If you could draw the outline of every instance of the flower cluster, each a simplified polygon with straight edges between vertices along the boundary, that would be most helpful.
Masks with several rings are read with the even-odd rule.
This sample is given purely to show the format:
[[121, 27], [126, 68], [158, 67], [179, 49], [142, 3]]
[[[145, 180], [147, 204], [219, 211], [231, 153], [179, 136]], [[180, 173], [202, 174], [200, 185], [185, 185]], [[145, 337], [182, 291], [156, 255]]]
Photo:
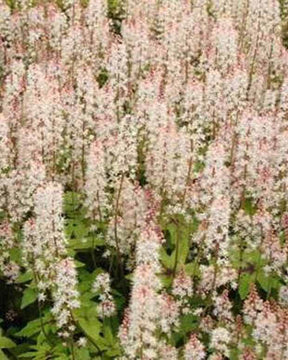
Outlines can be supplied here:
[[99, 316], [103, 318], [105, 317], [109, 317], [115, 314], [116, 309], [115, 306], [112, 295], [111, 294], [110, 277], [108, 273], [102, 273], [97, 276], [93, 285], [93, 291], [101, 294], [99, 295], [100, 299], [100, 303], [98, 307]]
[[73, 324], [73, 315], [72, 311], [80, 306], [79, 298], [79, 294], [77, 290], [77, 274], [73, 260], [69, 258], [65, 258], [59, 262], [56, 266], [56, 276], [54, 281], [54, 285], [53, 294], [54, 304], [51, 310], [56, 318], [58, 327], [63, 330], [61, 334], [64, 338], [69, 337], [71, 332], [75, 331], [75, 327]]
[[58, 327], [62, 329], [61, 334], [65, 337], [69, 337], [69, 332], [71, 332], [76, 328], [73, 324], [72, 310], [81, 306], [78, 299], [79, 295], [77, 289], [77, 274], [73, 259], [67, 257], [66, 242], [64, 231], [64, 224], [62, 214], [62, 203], [63, 191], [61, 185], [53, 182], [49, 182], [38, 188], [34, 198], [35, 206], [34, 205], [35, 218], [28, 219], [24, 225], [23, 253], [26, 267], [31, 268], [33, 272], [35, 280], [39, 293], [39, 300], [43, 302], [50, 293], [53, 299], [54, 305], [51, 311], [54, 315], [56, 319]]

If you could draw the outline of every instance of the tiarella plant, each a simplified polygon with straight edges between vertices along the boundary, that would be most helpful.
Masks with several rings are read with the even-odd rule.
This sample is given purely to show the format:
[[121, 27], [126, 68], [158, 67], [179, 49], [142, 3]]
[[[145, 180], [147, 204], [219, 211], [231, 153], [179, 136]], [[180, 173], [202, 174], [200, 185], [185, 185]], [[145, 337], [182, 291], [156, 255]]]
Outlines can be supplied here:
[[282, 0], [0, 0], [0, 359], [61, 360], [288, 360], [288, 1]]

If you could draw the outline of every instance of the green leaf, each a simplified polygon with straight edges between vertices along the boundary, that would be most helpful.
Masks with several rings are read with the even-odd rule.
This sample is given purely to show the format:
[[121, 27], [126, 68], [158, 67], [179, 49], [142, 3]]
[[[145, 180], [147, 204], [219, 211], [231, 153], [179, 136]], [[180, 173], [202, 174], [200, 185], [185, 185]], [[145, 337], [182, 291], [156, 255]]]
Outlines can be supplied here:
[[229, 357], [230, 360], [239, 360], [240, 352], [240, 350], [236, 348], [234, 348], [230, 350]]
[[119, 355], [121, 355], [121, 349], [119, 344], [115, 343], [114, 343], [113, 347], [108, 349], [108, 350], [105, 354], [112, 358], [113, 359], [118, 358]]
[[262, 271], [258, 274], [257, 279], [257, 280], [262, 288], [263, 289], [267, 292], [271, 291], [273, 289], [279, 289], [281, 285], [280, 280], [278, 277], [272, 275], [268, 276], [266, 275], [264, 271]]
[[23, 256], [22, 258], [22, 253], [20, 249], [21, 248], [14, 247], [14, 248], [10, 250], [10, 256], [11, 260], [12, 260], [18, 264], [21, 264], [22, 262]]
[[169, 231], [171, 239], [171, 241], [174, 245], [176, 243], [177, 231], [177, 225], [173, 223], [171, 223], [167, 226], [167, 230]]
[[65, 233], [68, 238], [72, 238], [81, 239], [88, 235], [89, 231], [89, 226], [88, 226], [84, 223], [82, 219], [76, 218], [74, 219], [69, 219], [66, 221], [65, 228]]
[[105, 340], [107, 340], [107, 343], [111, 344], [112, 347], [116, 342], [116, 340], [113, 335], [112, 330], [112, 321], [109, 321], [112, 319], [107, 318], [109, 319], [104, 319], [103, 325], [103, 329], [104, 335]]
[[101, 324], [98, 318], [97, 308], [95, 303], [91, 301], [86, 301], [85, 303], [81, 303], [81, 307], [79, 309], [75, 309], [73, 313], [83, 331], [95, 340], [96, 340], [99, 335], [101, 328]]
[[246, 199], [245, 200], [244, 205], [244, 209], [245, 213], [251, 216], [252, 216], [256, 213], [257, 209], [257, 206], [254, 205], [252, 201], [253, 200], [248, 198]]
[[98, 320], [98, 316], [96, 304], [91, 301], [87, 301], [86, 303], [82, 304], [80, 308], [75, 310], [73, 313], [81, 330], [82, 330], [88, 339], [95, 344], [102, 350], [107, 350], [107, 348], [111, 347], [111, 344], [109, 345], [106, 339], [101, 336], [102, 329], [102, 323]]
[[173, 282], [173, 278], [171, 276], [165, 275], [159, 275], [159, 277], [161, 280], [161, 282], [165, 288], [169, 288], [171, 287]]
[[179, 252], [178, 256], [177, 269], [179, 268], [179, 265], [181, 265], [185, 264], [187, 257], [189, 253], [189, 238], [187, 237], [182, 237], [179, 242]]
[[69, 246], [76, 251], [88, 251], [93, 248], [97, 246], [103, 246], [104, 244], [104, 240], [96, 237], [92, 238], [92, 236], [90, 237], [81, 238], [71, 239], [69, 242]]
[[160, 259], [163, 265], [166, 269], [172, 269], [174, 264], [173, 259], [173, 257], [167, 254], [164, 248], [162, 248], [164, 247], [160, 248]]
[[185, 271], [187, 274], [187, 275], [200, 277], [201, 275], [200, 269], [198, 264], [194, 260], [194, 262], [189, 263], [185, 265]]
[[[176, 258], [177, 253], [177, 266], [176, 271], [180, 268], [185, 264], [187, 257], [189, 253], [189, 241], [190, 227], [184, 225], [178, 224], [179, 225], [173, 224], [169, 224], [168, 229], [171, 236], [171, 240], [174, 245], [174, 249], [171, 255], [168, 255], [164, 247], [160, 248], [160, 259], [165, 268], [170, 270], [174, 269]], [[178, 255], [177, 252], [177, 245], [178, 247]]]
[[21, 337], [31, 337], [34, 335], [35, 335], [41, 331], [41, 321], [40, 319], [36, 319], [31, 321], [20, 331], [15, 334], [16, 336]]
[[66, 192], [64, 195], [64, 212], [69, 215], [73, 215], [80, 206], [81, 195], [75, 192], [71, 192]]
[[35, 359], [35, 352], [27, 352], [18, 356], [20, 357], [18, 358], [27, 358], [31, 359], [31, 358]]
[[31, 351], [21, 355], [19, 355], [19, 358], [33, 358], [33, 360], [46, 360], [50, 358], [53, 353], [53, 349], [46, 343], [42, 343], [42, 344], [33, 345], [29, 348], [33, 351]]
[[188, 315], [183, 315], [180, 319], [180, 330], [184, 332], [185, 333], [190, 332], [198, 327], [199, 323], [198, 318], [197, 316], [190, 314], [186, 314]]
[[12, 348], [16, 346], [16, 344], [10, 339], [6, 337], [2, 337], [1, 335], [0, 340], [0, 349]]
[[80, 318], [79, 317], [78, 322], [81, 328], [84, 332], [87, 335], [96, 342], [98, 341], [99, 337], [100, 330], [101, 328], [99, 320], [95, 319], [88, 320], [84, 318]]
[[24, 289], [24, 292], [21, 303], [21, 309], [23, 309], [29, 305], [33, 303], [37, 300], [38, 294], [35, 288], [29, 288], [31, 287]]
[[0, 360], [8, 360], [7, 356], [6, 356], [2, 350], [0, 350]]
[[89, 352], [87, 348], [76, 348], [75, 351], [76, 359], [79, 360], [91, 360], [91, 357]]
[[74, 263], [77, 269], [78, 268], [85, 267], [86, 265], [86, 264], [77, 260], [74, 260]]
[[249, 294], [250, 286], [253, 282], [254, 276], [249, 274], [242, 274], [240, 278], [239, 285], [239, 290], [238, 288], [239, 294], [241, 299], [244, 300], [247, 296]]
[[16, 283], [25, 283], [33, 279], [33, 275], [31, 271], [28, 271], [19, 275], [16, 281]]
[[245, 253], [244, 262], [248, 264], [251, 263], [255, 265], [257, 270], [261, 268], [267, 264], [267, 259], [265, 259], [260, 251], [261, 250], [254, 250], [254, 251], [247, 253]]

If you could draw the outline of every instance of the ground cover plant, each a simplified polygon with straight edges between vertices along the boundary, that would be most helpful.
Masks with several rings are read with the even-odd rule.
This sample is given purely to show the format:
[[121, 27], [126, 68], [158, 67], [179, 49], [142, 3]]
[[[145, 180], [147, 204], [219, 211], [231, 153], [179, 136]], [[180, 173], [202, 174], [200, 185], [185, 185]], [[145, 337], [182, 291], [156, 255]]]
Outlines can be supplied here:
[[272, 0], [61, 0], [0, 0], [0, 359], [61, 360], [139, 360], [288, 360], [288, 101], [287, 2]]

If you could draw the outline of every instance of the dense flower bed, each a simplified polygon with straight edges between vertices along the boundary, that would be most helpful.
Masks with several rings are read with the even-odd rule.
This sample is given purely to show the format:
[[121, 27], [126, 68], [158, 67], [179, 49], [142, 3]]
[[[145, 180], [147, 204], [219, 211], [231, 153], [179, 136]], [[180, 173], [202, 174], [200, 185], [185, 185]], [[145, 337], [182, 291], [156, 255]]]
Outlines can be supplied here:
[[0, 359], [71, 360], [103, 359], [136, 360], [288, 360], [288, 54], [286, 47], [287, 4], [273, 0], [68, 0], [51, 1], [0, 0], [0, 318]]

